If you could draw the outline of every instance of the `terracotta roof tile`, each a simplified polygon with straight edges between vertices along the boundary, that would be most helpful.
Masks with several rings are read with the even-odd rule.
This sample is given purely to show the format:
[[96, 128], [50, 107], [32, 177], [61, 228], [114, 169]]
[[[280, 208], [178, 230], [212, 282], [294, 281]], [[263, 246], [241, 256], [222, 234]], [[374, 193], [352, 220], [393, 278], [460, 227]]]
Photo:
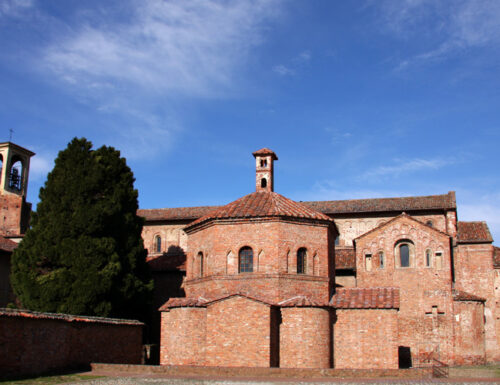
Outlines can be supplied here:
[[308, 297], [304, 296], [296, 296], [280, 302], [276, 305], [283, 307], [328, 307], [329, 305], [328, 303], [324, 303], [313, 300]]
[[339, 248], [335, 247], [335, 265], [336, 269], [356, 269], [356, 259], [355, 252], [354, 248]]
[[494, 247], [493, 254], [493, 264], [495, 268], [500, 268], [500, 248], [498, 247]]
[[185, 207], [173, 208], [151, 209], [140, 209], [137, 211], [137, 215], [143, 217], [147, 221], [175, 220], [194, 220], [199, 218], [214, 210], [218, 209], [221, 206], [200, 206], [198, 207]]
[[459, 221], [457, 225], [458, 232], [457, 241], [460, 243], [490, 243], [494, 241], [491, 235], [487, 225], [485, 221], [469, 222], [465, 222]]
[[11, 252], [18, 247], [18, 243], [15, 242], [0, 235], [0, 250]]
[[[362, 199], [354, 200], [326, 201], [321, 201], [299, 202], [304, 206], [328, 215], [358, 213], [370, 212], [397, 211], [411, 211], [441, 209], [456, 209], [455, 192], [450, 192], [447, 194], [442, 195], [389, 198]], [[202, 206], [198, 207], [187, 207], [155, 209], [142, 209], [138, 210], [138, 215], [143, 217], [148, 221], [175, 220], [194, 220], [202, 217], [210, 212], [221, 208], [221, 206]]]
[[390, 309], [399, 308], [400, 304], [400, 297], [399, 288], [391, 287], [376, 287], [372, 288], [337, 288], [335, 293], [330, 302], [331, 306], [338, 309]]
[[257, 151], [253, 152], [254, 157], [258, 155], [271, 155], [274, 160], [278, 160], [278, 158], [276, 154], [271, 150], [267, 148], [263, 148]]
[[186, 227], [187, 230], [206, 222], [215, 219], [235, 219], [252, 218], [275, 217], [297, 218], [333, 222], [331, 218], [315, 210], [293, 201], [275, 192], [262, 191], [258, 191], [247, 195], [220, 208], [198, 219]]
[[231, 297], [238, 296], [250, 299], [254, 301], [260, 302], [270, 306], [276, 305], [273, 302], [265, 298], [258, 298], [247, 294], [242, 292], [234, 292], [236, 293], [225, 294], [214, 298], [206, 299], [202, 297], [194, 298], [189, 297], [181, 298], [170, 298], [165, 304], [160, 307], [159, 311], [167, 311], [171, 308], [182, 307], [205, 307], [213, 303], [227, 299]]
[[452, 293], [454, 302], [455, 301], [471, 301], [484, 302], [487, 300], [483, 298], [463, 291], [453, 289]]
[[302, 202], [306, 205], [326, 214], [335, 214], [372, 212], [405, 211], [439, 209], [456, 209], [456, 201], [454, 192], [450, 192], [445, 195], [422, 196], [408, 197], [385, 198], [346, 200], [332, 201], [320, 201]]

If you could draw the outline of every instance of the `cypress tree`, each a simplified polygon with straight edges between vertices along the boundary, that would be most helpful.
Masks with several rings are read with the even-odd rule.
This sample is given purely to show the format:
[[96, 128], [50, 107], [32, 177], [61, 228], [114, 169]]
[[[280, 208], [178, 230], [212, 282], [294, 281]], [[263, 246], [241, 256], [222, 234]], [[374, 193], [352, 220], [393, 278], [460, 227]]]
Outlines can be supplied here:
[[135, 214], [138, 208], [137, 193], [133, 186], [134, 180], [132, 172], [118, 151], [111, 147], [104, 146], [92, 151], [92, 143], [84, 139], [74, 138], [65, 150], [60, 152], [43, 188], [40, 189], [37, 211], [32, 216], [31, 227], [12, 256], [12, 286], [22, 306], [31, 310], [112, 317], [144, 319], [153, 285], [146, 262], [146, 253], [141, 235], [143, 220]]

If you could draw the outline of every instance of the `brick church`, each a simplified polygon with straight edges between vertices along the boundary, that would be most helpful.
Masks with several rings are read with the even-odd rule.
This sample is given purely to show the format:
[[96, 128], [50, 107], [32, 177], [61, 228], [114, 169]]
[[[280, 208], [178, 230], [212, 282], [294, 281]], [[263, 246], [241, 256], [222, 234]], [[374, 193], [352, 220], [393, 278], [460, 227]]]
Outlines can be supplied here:
[[[458, 222], [455, 194], [414, 197], [337, 201], [295, 202], [274, 191], [274, 162], [279, 160], [274, 152], [265, 148], [254, 153], [256, 168], [256, 191], [224, 206], [174, 208], [139, 210], [138, 214], [145, 218], [143, 237], [155, 283], [153, 337], [160, 341], [160, 365], [181, 365], [320, 368], [397, 368], [426, 366], [435, 359], [450, 365], [500, 361], [500, 248], [495, 247], [486, 222]], [[31, 151], [9, 142], [0, 144], [0, 308], [13, 300], [8, 279], [11, 254], [27, 229], [31, 207], [26, 198]]]
[[156, 283], [156, 304], [161, 314], [160, 365], [177, 365], [319, 368], [398, 368], [426, 366], [436, 360], [449, 365], [472, 364], [500, 361], [500, 249], [493, 246], [493, 240], [485, 222], [458, 222], [455, 192], [433, 196], [337, 201], [295, 202], [274, 191], [274, 162], [279, 160], [273, 151], [265, 148], [253, 153], [256, 164], [256, 191], [224, 206], [175, 208], [138, 210], [146, 220], [143, 237]]

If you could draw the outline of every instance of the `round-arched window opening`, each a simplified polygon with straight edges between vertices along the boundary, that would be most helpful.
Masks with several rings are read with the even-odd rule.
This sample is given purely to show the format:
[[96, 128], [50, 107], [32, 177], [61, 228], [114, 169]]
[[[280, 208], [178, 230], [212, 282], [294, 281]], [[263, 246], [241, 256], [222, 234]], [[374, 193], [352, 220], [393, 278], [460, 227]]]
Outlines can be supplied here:
[[8, 176], [9, 183], [8, 184], [9, 188], [13, 190], [20, 191], [22, 190], [23, 165], [21, 159], [17, 157], [13, 157]]
[[267, 186], [267, 180], [266, 178], [262, 178], [261, 181], [261, 188], [266, 188]]
[[253, 272], [253, 249], [247, 246], [242, 248], [241, 248], [239, 252], [239, 273]]
[[299, 248], [297, 252], [297, 274], [306, 274], [307, 253], [307, 248]]
[[406, 267], [410, 267], [414, 265], [414, 245], [412, 241], [408, 240], [399, 240], [395, 245], [395, 257], [396, 261], [395, 262], [397, 267], [405, 268]]
[[158, 254], [159, 253], [162, 251], [162, 241], [161, 236], [157, 235], [155, 238], [154, 245], [155, 243], [155, 250]]
[[426, 225], [431, 226], [429, 227], [433, 227], [433, 221], [432, 220], [428, 220], [426, 223]]

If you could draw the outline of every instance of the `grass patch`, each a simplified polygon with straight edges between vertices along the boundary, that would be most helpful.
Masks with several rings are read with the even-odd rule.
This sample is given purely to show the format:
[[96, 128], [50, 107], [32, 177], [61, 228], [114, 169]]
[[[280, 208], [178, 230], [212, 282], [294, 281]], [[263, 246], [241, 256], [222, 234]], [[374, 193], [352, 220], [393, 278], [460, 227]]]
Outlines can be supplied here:
[[92, 375], [82, 374], [68, 374], [66, 375], [54, 375], [42, 376], [33, 378], [18, 380], [12, 380], [4, 381], [0, 380], [0, 384], [5, 385], [24, 385], [47, 384], [49, 385], [54, 384], [58, 384], [70, 382], [76, 382], [92, 380], [93, 379], [104, 378], [105, 376]]

